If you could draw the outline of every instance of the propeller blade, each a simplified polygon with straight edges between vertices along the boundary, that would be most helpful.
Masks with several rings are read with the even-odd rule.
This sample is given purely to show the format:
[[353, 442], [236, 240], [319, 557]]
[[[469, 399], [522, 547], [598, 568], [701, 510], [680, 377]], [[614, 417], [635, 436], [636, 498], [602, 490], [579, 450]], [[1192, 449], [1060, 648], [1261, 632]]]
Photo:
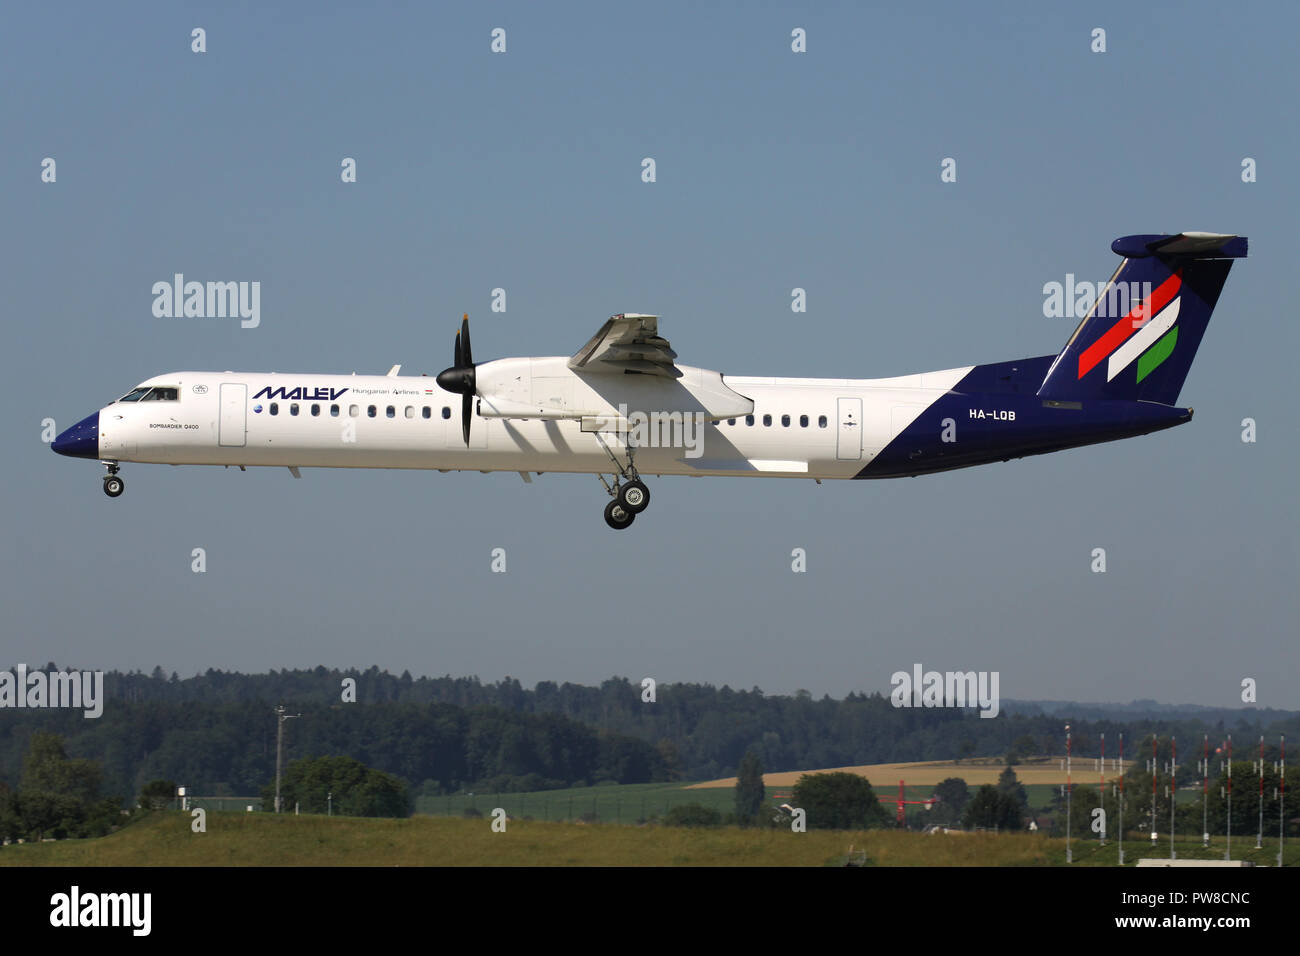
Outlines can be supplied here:
[[439, 373], [436, 378], [438, 385], [444, 389], [462, 395], [462, 429], [465, 442], [468, 448], [470, 437], [470, 431], [473, 408], [472, 403], [476, 394], [476, 373], [471, 350], [468, 320], [468, 315], [463, 315], [461, 328], [457, 333], [454, 344], [454, 361], [453, 365]]

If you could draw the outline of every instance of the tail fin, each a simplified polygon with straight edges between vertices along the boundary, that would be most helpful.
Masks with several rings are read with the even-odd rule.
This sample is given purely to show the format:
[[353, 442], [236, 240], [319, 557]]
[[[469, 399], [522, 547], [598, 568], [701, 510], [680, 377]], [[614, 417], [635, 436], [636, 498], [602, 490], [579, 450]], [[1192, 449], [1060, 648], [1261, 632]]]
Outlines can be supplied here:
[[1174, 235], [1139, 235], [1118, 238], [1111, 249], [1125, 258], [1048, 372], [1037, 394], [1044, 399], [1105, 399], [1154, 402], [1174, 406], [1234, 259], [1247, 257], [1246, 237], [1191, 232]]

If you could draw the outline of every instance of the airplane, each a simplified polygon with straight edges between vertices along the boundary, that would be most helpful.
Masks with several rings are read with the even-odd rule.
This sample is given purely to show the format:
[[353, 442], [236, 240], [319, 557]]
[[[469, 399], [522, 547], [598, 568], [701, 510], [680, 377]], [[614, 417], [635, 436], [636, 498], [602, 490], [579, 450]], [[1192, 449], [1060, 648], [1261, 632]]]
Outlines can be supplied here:
[[1191, 421], [1193, 410], [1175, 404], [1234, 259], [1248, 255], [1245, 236], [1188, 232], [1119, 237], [1111, 245], [1122, 261], [1059, 354], [877, 379], [737, 377], [679, 363], [654, 314], [615, 314], [571, 357], [515, 357], [475, 363], [466, 315], [454, 340], [453, 364], [435, 376], [401, 376], [398, 364], [384, 376], [179, 371], [150, 378], [58, 435], [51, 446], [60, 455], [97, 460], [107, 468], [102, 489], [111, 499], [123, 494], [122, 463], [286, 467], [296, 479], [308, 467], [515, 471], [527, 482], [546, 472], [595, 474], [610, 499], [603, 514], [611, 529], [627, 529], [651, 501], [644, 475], [742, 476], [823, 479], [893, 478], [933, 473], [1143, 435]]

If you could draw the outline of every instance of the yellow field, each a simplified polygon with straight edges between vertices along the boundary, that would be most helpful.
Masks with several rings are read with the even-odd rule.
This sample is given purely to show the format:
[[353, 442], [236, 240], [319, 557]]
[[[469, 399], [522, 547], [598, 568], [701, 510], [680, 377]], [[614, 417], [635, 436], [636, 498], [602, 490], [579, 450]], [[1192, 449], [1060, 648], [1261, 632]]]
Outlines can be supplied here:
[[[804, 773], [846, 772], [864, 776], [878, 792], [902, 780], [908, 785], [932, 786], [949, 777], [961, 777], [971, 786], [995, 784], [1006, 763], [1001, 758], [974, 758], [961, 761], [913, 762], [842, 767], [764, 774], [764, 785], [775, 788], [792, 787]], [[1064, 756], [1024, 761], [1013, 768], [1020, 783], [1054, 785], [1065, 783]], [[1099, 780], [1095, 759], [1089, 758], [1072, 760], [1071, 775], [1074, 784], [1096, 784]], [[696, 784], [685, 789], [734, 788], [737, 782], [735, 776]], [[1109, 780], [1116, 775], [1113, 762], [1108, 757], [1106, 775]], [[1126, 771], [1133, 763], [1127, 760], [1123, 765]]]

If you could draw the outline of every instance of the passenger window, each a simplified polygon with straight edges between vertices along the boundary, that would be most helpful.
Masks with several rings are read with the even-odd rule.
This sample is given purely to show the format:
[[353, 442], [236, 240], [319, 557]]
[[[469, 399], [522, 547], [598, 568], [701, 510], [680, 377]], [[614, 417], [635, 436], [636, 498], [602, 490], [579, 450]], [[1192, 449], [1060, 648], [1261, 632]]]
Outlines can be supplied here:
[[431, 410], [429, 406], [424, 406], [422, 410], [422, 417], [425, 419], [431, 419]]
[[763, 425], [766, 427], [771, 426], [772, 422], [772, 416], [769, 414], [765, 414], [763, 417]]
[[405, 406], [405, 417], [408, 419], [413, 419], [415, 416], [415, 410], [413, 406]]
[[317, 404], [313, 404], [311, 407], [311, 413], [313, 417], [319, 416], [320, 412], [320, 406]]
[[368, 417], [375, 418], [377, 414], [376, 406], [370, 405], [367, 410]]
[[330, 411], [331, 417], [338, 417], [340, 413], [340, 407], [336, 404], [331, 404]]
[[449, 419], [451, 416], [451, 411], [449, 407], [444, 406], [442, 410], [442, 419]]
[[809, 419], [807, 415], [800, 415], [800, 427], [807, 427], [809, 423]]
[[354, 404], [349, 406], [349, 415], [354, 418], [359, 416], [359, 406]]
[[728, 425], [733, 427], [736, 423], [736, 419], [732, 418], [733, 419], [728, 419]]
[[781, 419], [781, 423], [783, 427], [789, 427], [791, 420], [789, 414], [784, 414]]
[[387, 406], [386, 411], [386, 417], [390, 418], [390, 419], [395, 417], [395, 410], [394, 406]]
[[269, 413], [274, 416], [278, 414], [278, 403], [272, 402], [269, 407]]
[[290, 410], [290, 414], [293, 416], [297, 416], [299, 413], [299, 407], [298, 403], [291, 403]]
[[827, 416], [821, 415], [819, 418], [818, 423], [820, 428], [827, 428], [828, 424]]

